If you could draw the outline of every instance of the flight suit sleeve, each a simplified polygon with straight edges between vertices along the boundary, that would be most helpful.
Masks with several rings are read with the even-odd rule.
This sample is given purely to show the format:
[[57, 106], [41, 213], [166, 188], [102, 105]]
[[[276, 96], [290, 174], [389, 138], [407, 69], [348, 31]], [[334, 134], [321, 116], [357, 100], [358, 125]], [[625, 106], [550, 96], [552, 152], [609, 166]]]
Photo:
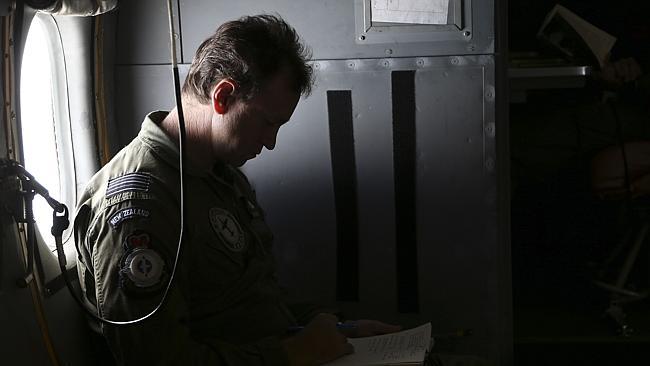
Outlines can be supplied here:
[[[158, 189], [155, 180], [149, 192], [121, 192], [117, 195], [105, 198], [105, 203], [99, 212], [91, 216], [86, 233], [77, 233], [87, 254], [86, 268], [92, 268], [96, 304], [99, 315], [113, 321], [128, 321], [145, 316], [155, 309], [163, 297], [173, 269], [178, 243], [180, 222], [178, 205], [173, 193]], [[190, 331], [189, 286], [189, 270], [183, 266], [183, 260], [181, 256], [171, 287], [162, 307], [152, 316], [136, 324], [119, 326], [102, 323], [101, 330], [118, 364], [131, 365], [149, 364], [154, 365], [288, 365], [287, 356], [278, 337], [269, 337], [250, 344], [231, 344], [220, 339], [194, 339]], [[184, 242], [182, 250], [186, 256], [192, 251], [190, 239]]]

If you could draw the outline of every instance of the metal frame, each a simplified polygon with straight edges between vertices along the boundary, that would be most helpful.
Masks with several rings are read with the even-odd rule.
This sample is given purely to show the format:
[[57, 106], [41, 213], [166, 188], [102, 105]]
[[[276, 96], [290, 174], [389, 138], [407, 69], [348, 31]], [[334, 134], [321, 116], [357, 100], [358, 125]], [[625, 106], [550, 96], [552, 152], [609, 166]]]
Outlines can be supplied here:
[[355, 27], [357, 35], [356, 44], [371, 44], [392, 43], [396, 42], [403, 43], [446, 41], [470, 41], [472, 37], [472, 0], [449, 0], [448, 25], [418, 25], [380, 22], [373, 24], [371, 14], [371, 0], [355, 0]]

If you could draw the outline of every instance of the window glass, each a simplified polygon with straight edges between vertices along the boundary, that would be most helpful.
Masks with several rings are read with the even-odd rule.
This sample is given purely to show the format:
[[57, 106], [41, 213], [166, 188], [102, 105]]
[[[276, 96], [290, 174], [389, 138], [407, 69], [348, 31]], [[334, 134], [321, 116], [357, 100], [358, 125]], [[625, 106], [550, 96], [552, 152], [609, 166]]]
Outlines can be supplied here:
[[[58, 45], [51, 42], [52, 37], [48, 36], [49, 29], [43, 19], [37, 15], [32, 21], [27, 37], [21, 66], [20, 99], [21, 123], [24, 161], [25, 167], [35, 178], [39, 183], [45, 187], [53, 198], [70, 206], [63, 198], [66, 193], [62, 191], [62, 182], [66, 182], [63, 176], [72, 172], [62, 170], [62, 162], [61, 149], [57, 149], [57, 123], [62, 123], [55, 118], [53, 102], [53, 92], [54, 88], [52, 74], [55, 70], [52, 63], [54, 59], [53, 47]], [[41, 236], [53, 251], [55, 248], [54, 239], [50, 233], [52, 222], [52, 209], [41, 196], [36, 196], [33, 202], [35, 219]]]

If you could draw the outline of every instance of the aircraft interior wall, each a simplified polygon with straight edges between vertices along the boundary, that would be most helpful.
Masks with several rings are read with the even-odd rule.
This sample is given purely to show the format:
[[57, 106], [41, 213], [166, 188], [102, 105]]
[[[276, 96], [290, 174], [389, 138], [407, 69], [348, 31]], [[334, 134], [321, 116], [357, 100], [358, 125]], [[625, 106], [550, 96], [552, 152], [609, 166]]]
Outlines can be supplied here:
[[[496, 315], [501, 313], [498, 300], [504, 292], [498, 258], [505, 251], [496, 236], [497, 218], [494, 26], [489, 20], [493, 4], [474, 2], [472, 8], [472, 40], [362, 44], [355, 40], [355, 2], [301, 2], [275, 1], [264, 4], [245, 0], [225, 7], [202, 1], [180, 2], [176, 20], [180, 23], [181, 73], [183, 78], [197, 44], [221, 22], [246, 14], [275, 10], [286, 18], [312, 48], [317, 76], [315, 92], [300, 103], [289, 125], [281, 130], [276, 148], [244, 166], [276, 235], [276, 249], [282, 282], [302, 296], [334, 304], [350, 314], [379, 317], [413, 325], [427, 318], [446, 332], [461, 327], [474, 328], [474, 335], [459, 342], [457, 351], [476, 353], [496, 360], [497, 344], [504, 339]], [[121, 7], [117, 20], [116, 121], [125, 145], [137, 131], [143, 115], [151, 110], [173, 106], [169, 68], [164, 7], [140, 2]], [[409, 162], [395, 161], [394, 139], [393, 110], [398, 94], [410, 91], [393, 88], [391, 81], [400, 77], [413, 78], [415, 105], [416, 153], [414, 209], [412, 227], [396, 230], [397, 217], [410, 214], [406, 212], [396, 213], [396, 206], [410, 203], [402, 196], [396, 197], [395, 184], [405, 184], [395, 172]], [[334, 167], [341, 163], [332, 146], [344, 147], [344, 142], [332, 140], [332, 100], [334, 91], [350, 91], [353, 139], [354, 170], [357, 194], [344, 210], [357, 205], [358, 238], [337, 238], [337, 226], [345, 225], [336, 206], [336, 186], [342, 178], [333, 174]], [[337, 253], [356, 244], [359, 251], [358, 268], [341, 270]], [[344, 273], [353, 275], [358, 270], [358, 291], [347, 302], [341, 288], [352, 285], [336, 281]], [[407, 246], [416, 241], [417, 260], [396, 264], [395, 255], [401, 245]], [[398, 287], [397, 277], [417, 267], [417, 290], [404, 283]], [[404, 298], [398, 291], [418, 293], [417, 312]], [[401, 305], [412, 310], [399, 311]]]
[[[497, 118], [503, 92], [497, 77], [500, 66], [494, 9], [499, 0], [455, 0], [457, 25], [440, 28], [387, 26], [378, 32], [363, 28], [363, 10], [368, 0], [282, 0], [225, 2], [202, 0], [174, 0], [181, 80], [185, 77], [197, 45], [223, 22], [247, 14], [278, 13], [294, 27], [312, 49], [316, 83], [311, 96], [301, 100], [290, 122], [280, 130], [275, 151], [267, 151], [244, 167], [274, 233], [280, 280], [298, 298], [336, 307], [350, 318], [375, 318], [411, 327], [430, 320], [437, 334], [471, 328], [473, 335], [440, 343], [441, 351], [478, 355], [500, 366], [512, 363], [509, 261], [509, 241], [504, 219], [508, 213], [502, 176], [509, 162], [502, 158], [508, 126]], [[75, 28], [76, 36], [85, 39], [67, 50], [82, 50], [81, 64], [67, 70], [73, 100], [70, 114], [76, 166], [76, 193], [82, 188], [95, 170], [136, 136], [144, 116], [152, 110], [168, 110], [174, 106], [166, 1], [153, 0], [121, 1], [118, 10], [92, 18], [63, 19], [59, 25]], [[0, 254], [1, 305], [0, 323], [8, 322], [24, 339], [11, 337], [3, 330], [0, 349], [26, 355], [26, 342], [42, 345], [40, 330], [32, 317], [11, 319], [11, 310], [31, 302], [26, 289], [13, 289], [10, 281], [19, 271], [20, 246], [2, 245]], [[62, 287], [43, 300], [55, 349], [62, 364], [82, 365], [95, 356], [76, 352], [86, 332], [69, 330], [82, 324], [84, 318]], [[47, 348], [43, 345], [24, 358], [28, 364], [47, 364]], [[3, 215], [3, 233], [14, 225]], [[1, 156], [8, 156], [5, 143], [0, 144]], [[1, 129], [0, 137], [7, 142], [6, 129]], [[49, 281], [56, 276], [48, 270]]]

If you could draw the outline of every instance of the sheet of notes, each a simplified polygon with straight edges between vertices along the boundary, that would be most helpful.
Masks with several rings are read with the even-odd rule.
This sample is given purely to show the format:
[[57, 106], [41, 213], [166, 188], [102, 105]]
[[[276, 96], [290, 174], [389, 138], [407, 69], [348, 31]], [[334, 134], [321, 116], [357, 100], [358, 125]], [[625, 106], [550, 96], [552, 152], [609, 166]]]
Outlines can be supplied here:
[[419, 363], [423, 361], [427, 351], [429, 350], [431, 337], [431, 324], [427, 323], [419, 327], [391, 334], [362, 338], [350, 338], [349, 341], [355, 348], [355, 353], [344, 357], [328, 364], [332, 366], [341, 366], [378, 365], [402, 363]]

